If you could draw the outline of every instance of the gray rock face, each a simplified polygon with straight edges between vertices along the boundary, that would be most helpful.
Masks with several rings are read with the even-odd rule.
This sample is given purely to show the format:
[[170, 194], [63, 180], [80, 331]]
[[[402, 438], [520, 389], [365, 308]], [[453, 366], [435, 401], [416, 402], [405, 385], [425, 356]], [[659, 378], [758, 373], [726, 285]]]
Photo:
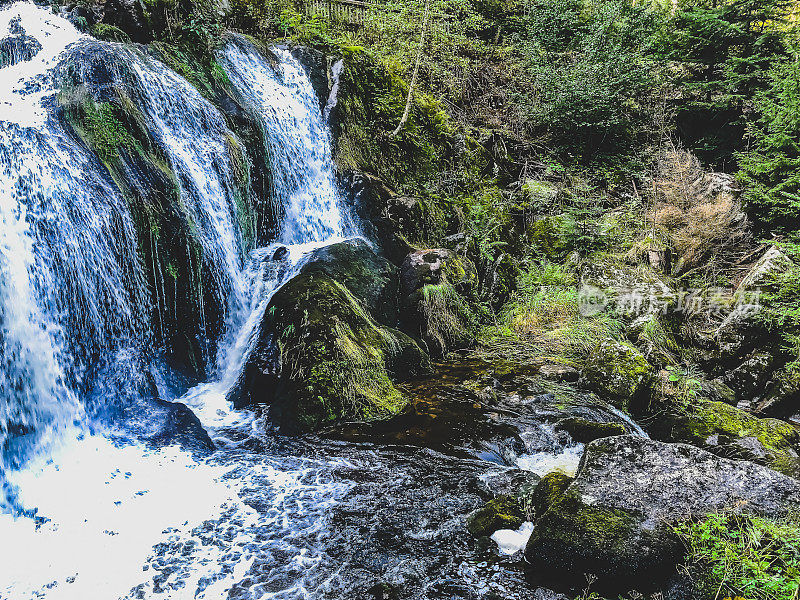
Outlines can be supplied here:
[[598, 589], [623, 591], [652, 589], [672, 575], [684, 550], [671, 527], [685, 518], [699, 517], [717, 510], [733, 510], [778, 517], [793, 508], [800, 508], [800, 482], [753, 463], [724, 459], [689, 445], [667, 444], [633, 436], [602, 438], [588, 445], [576, 478], [559, 500], [539, 519], [526, 549], [526, 558], [537, 572], [544, 575], [582, 580], [584, 572], [598, 576]]
[[764, 287], [768, 287], [774, 277], [789, 270], [793, 267], [793, 261], [775, 246], [771, 246], [749, 271], [744, 278], [738, 287], [738, 291], [742, 291], [755, 290]]

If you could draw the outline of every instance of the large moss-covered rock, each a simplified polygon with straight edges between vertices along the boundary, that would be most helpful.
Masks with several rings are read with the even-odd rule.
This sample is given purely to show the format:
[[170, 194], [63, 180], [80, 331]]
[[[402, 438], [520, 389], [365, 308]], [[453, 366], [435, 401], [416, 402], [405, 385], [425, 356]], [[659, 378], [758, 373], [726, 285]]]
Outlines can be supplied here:
[[477, 280], [476, 268], [469, 260], [444, 249], [427, 249], [413, 252], [407, 256], [401, 267], [401, 325], [412, 337], [422, 340], [432, 354], [443, 355], [450, 351], [471, 346], [474, 342], [474, 318], [467, 299], [474, 296]]
[[398, 269], [385, 259], [379, 256], [362, 240], [353, 240], [331, 245], [316, 250], [308, 256], [307, 263], [303, 268], [303, 273], [307, 274], [318, 273], [326, 275], [343, 285], [364, 307], [369, 314], [378, 322], [383, 324], [394, 325], [398, 318]]
[[749, 460], [766, 465], [787, 475], [800, 476], [800, 462], [797, 457], [800, 450], [800, 433], [789, 423], [776, 419], [761, 419], [722, 402], [697, 400], [686, 406], [664, 408], [650, 421], [649, 432], [660, 439], [675, 442], [686, 442], [705, 449], [718, 455]]
[[654, 369], [637, 349], [629, 343], [603, 339], [597, 346], [588, 359], [581, 380], [584, 385], [597, 393], [601, 398], [610, 402], [623, 411], [636, 413], [642, 411], [648, 406], [655, 375]]
[[525, 552], [526, 558], [537, 576], [583, 583], [586, 572], [598, 578], [594, 589], [614, 593], [636, 589], [643, 591], [655, 588], [672, 575], [683, 553], [682, 544], [673, 531], [673, 525], [685, 519], [719, 510], [735, 510], [770, 516], [780, 516], [800, 507], [800, 482], [753, 463], [724, 459], [686, 444], [666, 444], [635, 436], [618, 436], [595, 441], [588, 445], [576, 477], [563, 494], [537, 522]]
[[376, 242], [386, 257], [398, 266], [413, 249], [413, 244], [422, 243], [424, 239], [430, 236], [431, 222], [435, 220], [427, 203], [421, 199], [397, 194], [378, 178], [365, 173], [351, 171], [343, 175], [342, 182], [361, 221], [365, 234]]
[[367, 247], [357, 244], [349, 248], [345, 243], [317, 252], [296, 277], [283, 286], [271, 299], [261, 323], [257, 342], [248, 359], [240, 380], [229, 397], [238, 407], [259, 404], [269, 405], [271, 417], [287, 431], [309, 430], [344, 421], [374, 421], [394, 416], [407, 408], [408, 400], [394, 384], [395, 380], [422, 374], [429, 371], [430, 365], [426, 354], [406, 335], [377, 321], [367, 310], [367, 305], [379, 310], [379, 302], [392, 287], [391, 269], [387, 262], [372, 255]]

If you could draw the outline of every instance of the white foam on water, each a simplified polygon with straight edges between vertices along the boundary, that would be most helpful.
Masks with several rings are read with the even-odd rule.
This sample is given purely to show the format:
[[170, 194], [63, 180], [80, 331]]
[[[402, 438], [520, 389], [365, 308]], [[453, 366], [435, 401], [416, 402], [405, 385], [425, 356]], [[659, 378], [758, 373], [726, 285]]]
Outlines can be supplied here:
[[41, 45], [41, 49], [29, 60], [23, 60], [14, 65], [4, 67], [0, 72], [3, 83], [0, 87], [0, 112], [3, 120], [16, 123], [22, 127], [42, 127], [47, 119], [47, 111], [41, 100], [52, 95], [55, 90], [51, 72], [70, 45], [89, 38], [77, 30], [71, 23], [47, 10], [28, 2], [16, 2], [0, 9], [0, 39], [10, 33], [12, 19], [19, 18], [22, 27]]
[[496, 543], [501, 554], [510, 555], [514, 554], [524, 549], [533, 531], [533, 523], [529, 521], [525, 521], [518, 530], [505, 529], [496, 531], [490, 538]]
[[577, 444], [575, 445], [567, 446], [559, 451], [545, 451], [521, 455], [515, 460], [516, 464], [520, 469], [532, 472], [538, 475], [543, 476], [552, 471], [560, 471], [569, 476], [574, 476], [576, 472], [583, 454], [584, 448], [583, 444]]
[[36, 508], [38, 517], [48, 519], [39, 526], [31, 518], [0, 515], [3, 542], [0, 546], [0, 597], [14, 598], [41, 597], [55, 599], [120, 598], [143, 579], [142, 568], [157, 541], [166, 530], [184, 534], [201, 522], [219, 514], [228, 503], [236, 502], [230, 489], [220, 480], [225, 471], [196, 461], [188, 454], [174, 447], [154, 451], [135, 445], [118, 446], [103, 436], [72, 433], [53, 449], [50, 458], [40, 458], [23, 470], [9, 474], [9, 482], [19, 490], [19, 501], [28, 509]]

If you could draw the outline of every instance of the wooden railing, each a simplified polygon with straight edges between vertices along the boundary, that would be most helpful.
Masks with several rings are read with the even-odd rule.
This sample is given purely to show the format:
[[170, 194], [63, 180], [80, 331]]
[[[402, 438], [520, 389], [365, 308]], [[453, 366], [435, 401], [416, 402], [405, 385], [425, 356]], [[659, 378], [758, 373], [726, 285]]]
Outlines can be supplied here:
[[[302, 0], [298, 2], [304, 13], [310, 16], [315, 14], [333, 20], [338, 20], [355, 25], [364, 25], [370, 9], [399, 11], [400, 9], [389, 7], [383, 4], [358, 0]], [[431, 12], [430, 15], [433, 20], [447, 23], [450, 17], [443, 13], [435, 13]], [[420, 18], [422, 18], [423, 10], [418, 10]]]

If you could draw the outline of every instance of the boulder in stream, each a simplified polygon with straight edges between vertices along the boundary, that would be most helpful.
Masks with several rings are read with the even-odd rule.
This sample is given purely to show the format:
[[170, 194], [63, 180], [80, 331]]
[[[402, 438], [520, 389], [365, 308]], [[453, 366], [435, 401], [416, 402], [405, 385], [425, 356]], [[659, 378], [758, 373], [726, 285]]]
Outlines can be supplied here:
[[669, 578], [683, 554], [683, 548], [672, 527], [682, 520], [722, 510], [733, 510], [777, 518], [800, 507], [800, 482], [753, 463], [720, 458], [706, 451], [684, 444], [667, 444], [635, 436], [618, 436], [598, 440], [588, 445], [575, 478], [563, 494], [537, 522], [524, 554], [537, 578], [582, 581], [587, 573], [597, 577], [595, 589], [612, 593], [636, 589], [643, 591], [656, 588]]
[[395, 416], [407, 407], [408, 399], [393, 382], [430, 371], [429, 358], [410, 337], [380, 322], [371, 313], [387, 318], [392, 314], [389, 291], [393, 284], [393, 266], [378, 257], [362, 242], [343, 242], [315, 252], [296, 276], [277, 291], [270, 301], [260, 325], [257, 342], [248, 359], [240, 380], [229, 395], [235, 406], [267, 404], [274, 422], [289, 431], [305, 431], [347, 421], [375, 421]]

